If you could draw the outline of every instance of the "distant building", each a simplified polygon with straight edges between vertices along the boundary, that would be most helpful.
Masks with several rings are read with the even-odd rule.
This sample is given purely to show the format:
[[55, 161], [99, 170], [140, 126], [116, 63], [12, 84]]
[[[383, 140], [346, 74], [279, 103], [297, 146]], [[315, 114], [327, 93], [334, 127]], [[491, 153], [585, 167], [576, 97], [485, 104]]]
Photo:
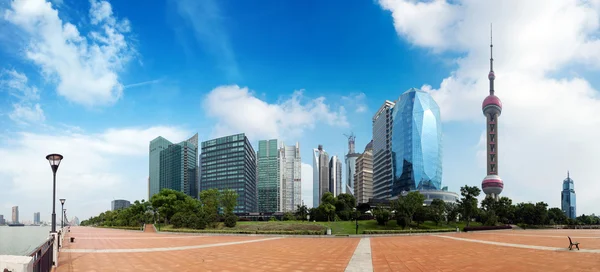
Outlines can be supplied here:
[[159, 136], [150, 142], [149, 157], [149, 199], [155, 194], [166, 188], [182, 192], [194, 198], [198, 198], [199, 169], [198, 162], [198, 134], [187, 140], [177, 144], [174, 144], [164, 138]]
[[264, 213], [273, 212], [278, 212], [282, 210], [281, 204], [283, 195], [282, 192], [282, 172], [279, 155], [279, 141], [275, 139], [270, 140], [260, 140], [258, 149], [257, 158], [258, 177], [257, 181], [258, 193], [258, 212]]
[[297, 141], [295, 145], [287, 146], [282, 142], [282, 146], [280, 149], [280, 157], [282, 180], [282, 212], [291, 212], [296, 211], [298, 205], [302, 205], [302, 199], [301, 195], [302, 187], [301, 188], [302, 180], [301, 174], [302, 172], [302, 166], [299, 143]]
[[231, 189], [237, 192], [238, 196], [237, 205], [234, 211], [236, 213], [249, 213], [258, 211], [257, 168], [257, 161], [256, 154], [245, 133], [233, 135], [202, 142], [201, 147], [202, 152], [201, 157], [201, 162], [202, 174], [200, 187], [202, 191], [215, 188], [219, 190]]
[[569, 171], [567, 177], [563, 182], [563, 189], [561, 193], [561, 206], [562, 210], [568, 218], [574, 219], [577, 217], [576, 210], [576, 196], [574, 188], [574, 181], [570, 177]]
[[320, 199], [324, 193], [330, 191], [329, 186], [329, 157], [328, 153], [324, 151], [322, 145], [318, 145], [318, 149], [313, 149], [313, 207], [318, 207], [320, 204]]
[[392, 170], [392, 155], [391, 151], [392, 137], [392, 110], [395, 104], [393, 101], [386, 100], [374, 116], [372, 120], [373, 130], [373, 154], [374, 158], [373, 165], [373, 198], [380, 199], [387, 199], [391, 197]]
[[0, 215], [0, 225], [5, 225], [6, 223], [4, 217], [4, 215]]
[[356, 136], [352, 133], [349, 135], [347, 135], [348, 139], [348, 152], [345, 156], [346, 172], [345, 170], [346, 175], [344, 187], [344, 192], [350, 194], [354, 194], [354, 186], [355, 182], [354, 180], [356, 163], [357, 159], [360, 155], [360, 153], [356, 153], [355, 148], [355, 140]]
[[329, 164], [329, 192], [330, 192], [335, 196], [336, 196], [342, 193], [342, 172], [343, 172], [342, 168], [342, 164], [337, 155], [336, 157], [335, 155], [331, 157]]
[[70, 222], [73, 224], [71, 225], [78, 226], [80, 225], [80, 221], [78, 217], [75, 216], [75, 218], [74, 216]]
[[361, 203], [368, 203], [371, 198], [373, 198], [373, 141], [370, 141], [366, 146], [364, 152], [356, 159], [356, 163], [355, 167], [356, 171], [354, 175], [354, 195], [358, 204]]
[[131, 205], [130, 201], [126, 200], [118, 199], [120, 200], [115, 200], [111, 201], [111, 210], [113, 211], [130, 207]]
[[12, 223], [15, 224], [19, 223], [19, 210], [18, 206], [13, 206], [12, 209]]
[[36, 224], [37, 225], [41, 223], [40, 216], [40, 212], [35, 212], [33, 216], [33, 224]]

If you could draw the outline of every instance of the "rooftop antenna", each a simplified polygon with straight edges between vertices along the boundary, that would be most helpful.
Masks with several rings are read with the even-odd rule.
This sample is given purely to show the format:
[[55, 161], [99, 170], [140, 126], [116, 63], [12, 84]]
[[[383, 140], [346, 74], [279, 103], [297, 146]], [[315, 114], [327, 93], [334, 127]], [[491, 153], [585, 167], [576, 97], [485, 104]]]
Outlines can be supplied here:
[[490, 82], [490, 95], [494, 95], [494, 84], [495, 74], [493, 70], [493, 39], [492, 24], [490, 24], [490, 71], [488, 77], [488, 78]]

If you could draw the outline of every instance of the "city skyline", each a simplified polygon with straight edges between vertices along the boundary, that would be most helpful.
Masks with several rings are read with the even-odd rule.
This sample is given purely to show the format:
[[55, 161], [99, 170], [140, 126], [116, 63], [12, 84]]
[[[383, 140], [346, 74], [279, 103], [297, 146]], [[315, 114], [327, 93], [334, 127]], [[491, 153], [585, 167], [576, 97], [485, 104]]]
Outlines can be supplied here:
[[[442, 183], [456, 193], [464, 184], [480, 187], [487, 170], [486, 126], [482, 114], [482, 102], [489, 93], [489, 23], [494, 25], [495, 87], [504, 104], [500, 125], [502, 154], [498, 166], [507, 185], [501, 193], [517, 202], [546, 202], [552, 207], [562, 206], [554, 181], [563, 180], [567, 168], [577, 176], [577, 214], [597, 213], [594, 192], [600, 189], [595, 180], [595, 163], [600, 160], [600, 148], [595, 143], [600, 127], [592, 116], [600, 114], [600, 80], [595, 76], [600, 62], [599, 6], [577, 2], [531, 0], [530, 4], [509, 0], [496, 9], [491, 3], [472, 1], [416, 1], [394, 0], [307, 3], [292, 1], [236, 5], [229, 1], [160, 1], [149, 4], [140, 0], [114, 1], [31, 0], [28, 7], [21, 1], [6, 1], [0, 8], [0, 58], [7, 60], [0, 65], [0, 154], [8, 159], [0, 168], [0, 213], [10, 220], [11, 207], [18, 204], [22, 219], [40, 211], [42, 221], [50, 220], [52, 175], [44, 156], [54, 152], [65, 156], [57, 175], [57, 199], [66, 197], [69, 214], [83, 219], [107, 210], [112, 199], [142, 200], [148, 198], [148, 143], [159, 135], [178, 144], [196, 133], [201, 141], [244, 132], [255, 149], [262, 138], [301, 143], [302, 201], [313, 207], [312, 150], [321, 144], [330, 155], [344, 160], [349, 148], [346, 133], [355, 132], [355, 146], [362, 148], [372, 140], [372, 118], [385, 100], [395, 100], [402, 92], [414, 87], [429, 93], [440, 106], [444, 142]], [[441, 18], [434, 24], [421, 24], [422, 18]], [[341, 179], [348, 180], [346, 164]], [[560, 20], [551, 19], [560, 13]]]

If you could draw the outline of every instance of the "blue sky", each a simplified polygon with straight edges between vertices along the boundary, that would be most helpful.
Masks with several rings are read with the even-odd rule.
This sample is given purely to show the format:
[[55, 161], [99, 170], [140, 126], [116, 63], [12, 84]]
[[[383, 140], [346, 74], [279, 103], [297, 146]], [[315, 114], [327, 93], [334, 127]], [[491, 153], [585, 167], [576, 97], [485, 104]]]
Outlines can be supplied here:
[[[592, 195], [585, 192], [596, 187], [591, 164], [599, 155], [584, 147], [595, 139], [584, 129], [592, 124], [577, 114], [595, 114], [598, 103], [593, 75], [597, 68], [593, 60], [600, 58], [594, 36], [598, 30], [598, 6], [556, 2], [538, 11], [533, 5], [516, 3], [516, 16], [503, 4], [497, 10], [473, 1], [430, 1], [422, 2], [396, 0], [368, 1], [138, 1], [58, 1], [30, 0], [23, 3], [0, 0], [0, 139], [0, 154], [14, 159], [0, 169], [0, 181], [7, 190], [0, 192], [0, 214], [9, 215], [11, 206], [20, 205], [23, 219], [40, 210], [44, 219], [49, 219], [49, 193], [51, 174], [43, 158], [49, 152], [62, 152], [66, 159], [59, 172], [58, 190], [72, 206], [72, 214], [84, 219], [109, 208], [112, 198], [146, 199], [148, 169], [147, 142], [158, 135], [179, 142], [198, 132], [201, 140], [245, 131], [255, 145], [261, 139], [278, 137], [289, 144], [300, 141], [305, 173], [310, 173], [311, 149], [322, 143], [330, 155], [345, 155], [347, 146], [343, 133], [355, 132], [358, 152], [371, 140], [371, 118], [385, 99], [393, 100], [412, 86], [430, 91], [442, 109], [444, 141], [444, 184], [455, 192], [464, 184], [479, 185], [485, 174], [482, 137], [484, 122], [480, 106], [487, 93], [489, 20], [495, 24], [497, 92], [504, 103], [505, 138], [500, 139], [500, 174], [505, 180], [505, 194], [517, 201], [546, 201], [552, 206], [559, 206], [561, 182], [569, 168], [578, 190], [579, 212], [592, 213]], [[535, 115], [561, 101], [569, 101], [546, 118], [554, 122], [535, 122]], [[312, 203], [310, 174], [303, 175], [303, 200]], [[534, 108], [522, 101], [533, 101], [543, 88], [547, 95]], [[530, 32], [540, 25], [557, 24], [553, 32]], [[544, 20], [561, 9], [568, 11], [554, 23]], [[540, 51], [536, 44], [554, 44]], [[542, 139], [555, 134], [557, 139]]]

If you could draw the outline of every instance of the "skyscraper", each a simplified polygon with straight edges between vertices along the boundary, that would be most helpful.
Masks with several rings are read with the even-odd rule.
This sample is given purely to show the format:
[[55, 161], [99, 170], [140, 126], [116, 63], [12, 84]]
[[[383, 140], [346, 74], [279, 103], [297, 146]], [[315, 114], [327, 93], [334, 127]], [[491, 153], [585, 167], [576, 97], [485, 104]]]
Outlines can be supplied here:
[[241, 133], [202, 142], [201, 166], [202, 170], [201, 184], [200, 186], [202, 191], [215, 188], [219, 190], [231, 189], [238, 193], [237, 205], [234, 210], [235, 213], [246, 213], [258, 211], [257, 195], [257, 164], [256, 153], [245, 134]]
[[574, 188], [574, 181], [570, 177], [569, 171], [567, 177], [563, 182], [563, 189], [561, 193], [561, 206], [562, 210], [568, 218], [574, 219], [577, 217], [576, 212], [576, 196]]
[[260, 140], [257, 154], [258, 176], [258, 212], [276, 212], [281, 211], [282, 195], [282, 169], [279, 156], [279, 141], [275, 139], [271, 140]]
[[111, 201], [111, 210], [113, 211], [130, 207], [131, 205], [130, 201], [126, 200], [119, 199]]
[[440, 190], [442, 177], [442, 132], [440, 114], [440, 110], [437, 104], [429, 94], [421, 90], [412, 88], [402, 94], [393, 109], [392, 147], [393, 163], [393, 180], [388, 193], [393, 197], [399, 196], [403, 191], [426, 190]]
[[301, 164], [302, 164], [301, 160], [299, 144], [297, 141], [296, 144], [291, 146], [286, 146], [283, 142], [280, 151], [280, 158], [282, 173], [282, 212], [295, 211], [298, 205], [302, 205], [301, 200]]
[[373, 175], [373, 198], [378, 199], [389, 199], [391, 196], [391, 192], [390, 188], [392, 181], [392, 156], [391, 151], [392, 125], [392, 109], [396, 103], [386, 100], [374, 116], [372, 120], [373, 124], [373, 154], [374, 158]]
[[14, 224], [18, 224], [19, 222], [19, 210], [18, 206], [13, 206], [12, 209], [12, 223]]
[[41, 221], [40, 218], [40, 212], [35, 212], [33, 216], [33, 224], [39, 225]]
[[198, 198], [199, 169], [198, 162], [198, 133], [187, 140], [177, 144], [174, 144], [160, 136], [150, 142], [149, 175], [149, 199], [156, 194], [162, 189], [167, 188], [180, 191], [194, 198]]
[[338, 157], [339, 156], [332, 156], [329, 163], [329, 192], [330, 192], [335, 196], [336, 196], [342, 193], [342, 164]]
[[493, 93], [495, 92], [494, 87], [495, 74], [493, 70], [493, 57], [492, 53], [493, 45], [491, 41], [490, 46], [490, 70], [488, 76], [490, 89], [489, 94], [484, 100], [482, 104], [483, 113], [487, 120], [486, 125], [487, 131], [486, 135], [487, 159], [487, 175], [482, 182], [482, 188], [487, 197], [491, 197], [495, 199], [499, 199], [499, 195], [503, 190], [503, 182], [498, 173], [498, 154], [499, 150], [498, 145], [498, 128], [499, 122], [498, 118], [501, 114], [502, 108], [502, 104], [499, 98]]
[[354, 193], [357, 203], [368, 203], [371, 198], [373, 198], [373, 141], [370, 141], [365, 148], [364, 152], [356, 159], [356, 165], [355, 167], [356, 171], [354, 175]]
[[360, 154], [355, 152], [355, 140], [356, 136], [352, 133], [350, 135], [346, 135], [348, 138], [348, 153], [345, 157], [346, 171], [345, 186], [344, 191], [349, 194], [354, 194], [354, 177], [356, 169], [355, 170], [356, 165], [356, 161]]
[[313, 207], [318, 207], [320, 204], [320, 199], [324, 193], [330, 191], [329, 186], [329, 155], [323, 149], [323, 145], [318, 145], [318, 149], [313, 149]]

